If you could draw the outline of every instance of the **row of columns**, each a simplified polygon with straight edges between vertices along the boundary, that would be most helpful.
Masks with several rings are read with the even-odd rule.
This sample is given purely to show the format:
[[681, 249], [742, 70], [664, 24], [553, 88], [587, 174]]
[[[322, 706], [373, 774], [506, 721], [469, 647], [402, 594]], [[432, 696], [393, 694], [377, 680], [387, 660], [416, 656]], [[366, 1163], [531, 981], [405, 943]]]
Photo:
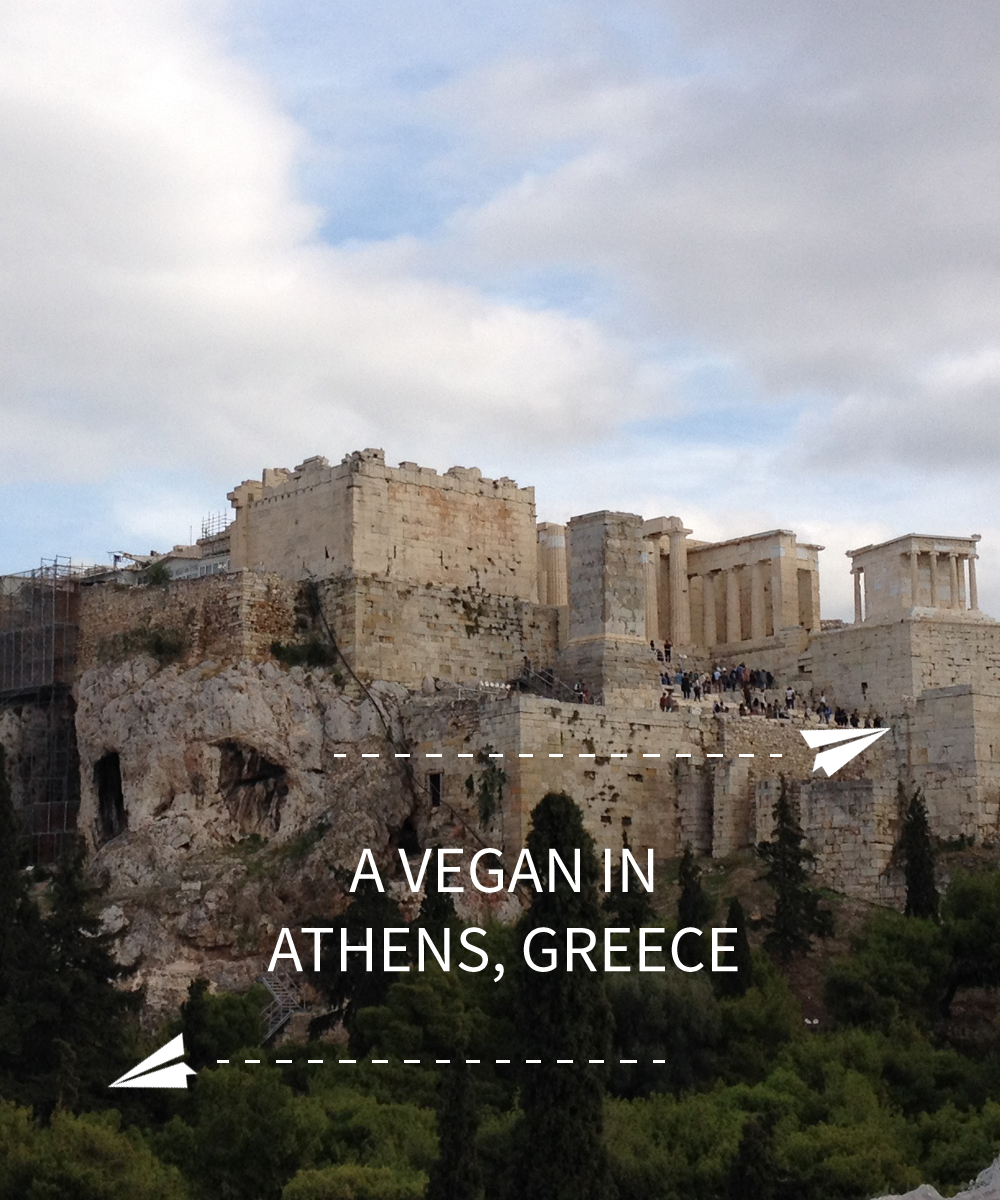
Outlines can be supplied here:
[[[960, 603], [960, 579], [964, 583], [966, 576], [966, 563], [968, 571], [967, 608], [973, 611], [978, 611], [978, 592], [975, 563], [977, 556], [961, 554], [954, 551], [947, 553], [950, 598], [947, 607], [951, 609], [965, 608]], [[944, 556], [939, 552], [909, 551], [910, 569], [911, 607], [919, 607], [920, 587], [919, 562], [921, 553], [928, 553], [930, 565], [930, 597], [929, 608], [946, 607], [940, 604], [940, 568], [939, 559]], [[864, 618], [862, 577], [865, 570], [861, 565], [851, 568], [854, 579], [854, 622], [860, 624]]]
[[[674, 646], [687, 646], [697, 641], [708, 648], [722, 642], [733, 644], [744, 641], [741, 606], [741, 573], [750, 570], [750, 641], [762, 641], [767, 635], [767, 574], [771, 573], [772, 616], [771, 629], [782, 628], [780, 560], [761, 561], [693, 576], [687, 574], [686, 549], [673, 549], [668, 564], [668, 609], [670, 616], [669, 637]], [[657, 638], [658, 622], [657, 587], [659, 579], [659, 549], [655, 544], [645, 559], [646, 621], [650, 637]], [[691, 627], [690, 581], [697, 578], [702, 580], [702, 626], [696, 639]], [[724, 606], [725, 632], [721, 640], [718, 635], [719, 605]], [[686, 531], [676, 531], [682, 548]]]

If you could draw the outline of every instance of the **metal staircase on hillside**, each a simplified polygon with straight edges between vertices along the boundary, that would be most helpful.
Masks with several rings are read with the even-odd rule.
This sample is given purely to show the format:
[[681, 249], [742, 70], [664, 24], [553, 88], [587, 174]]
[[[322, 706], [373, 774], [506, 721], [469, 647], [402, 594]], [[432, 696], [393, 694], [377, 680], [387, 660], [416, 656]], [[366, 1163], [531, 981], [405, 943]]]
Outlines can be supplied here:
[[261, 1017], [264, 1028], [263, 1042], [268, 1042], [290, 1019], [295, 1013], [307, 1011], [306, 1006], [303, 1002], [300, 988], [296, 980], [286, 972], [275, 971], [262, 974], [258, 979], [268, 990], [272, 998], [269, 1004], [262, 1010]]

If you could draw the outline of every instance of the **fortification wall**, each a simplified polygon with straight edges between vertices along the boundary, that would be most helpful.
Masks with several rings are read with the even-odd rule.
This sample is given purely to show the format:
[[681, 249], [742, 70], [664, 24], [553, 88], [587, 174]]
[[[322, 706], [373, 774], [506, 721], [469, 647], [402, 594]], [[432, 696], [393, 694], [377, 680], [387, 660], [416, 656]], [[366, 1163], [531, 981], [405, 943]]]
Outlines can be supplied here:
[[288, 641], [294, 637], [297, 584], [274, 575], [244, 571], [146, 587], [94, 586], [81, 589], [79, 613], [78, 671], [118, 661], [142, 651], [157, 651], [149, 635], [167, 634], [166, 652], [177, 638], [178, 654], [165, 654], [188, 664], [206, 661], [232, 662], [265, 657], [273, 640]]
[[[506, 848], [520, 848], [527, 834], [532, 809], [548, 791], [564, 791], [582, 806], [586, 827], [600, 849], [653, 848], [658, 860], [677, 856], [688, 843], [699, 853], [721, 856], [753, 843], [753, 793], [758, 780], [775, 780], [782, 771], [794, 777], [808, 776], [813, 757], [793, 725], [761, 718], [714, 717], [705, 709], [690, 708], [671, 713], [567, 704], [516, 694], [498, 700], [450, 702], [415, 696], [406, 707], [405, 722], [424, 788], [429, 787], [426, 775], [439, 775], [442, 799], [474, 826], [478, 820], [476, 799], [464, 786], [471, 773], [477, 778], [489, 762], [506, 774], [503, 810], [483, 836], [501, 837]], [[481, 761], [474, 756], [491, 752], [503, 757]], [[426, 759], [426, 753], [441, 753], [441, 759]]]
[[810, 686], [817, 695], [825, 690], [829, 702], [865, 713], [872, 707], [882, 715], [902, 712], [905, 698], [915, 699], [923, 690], [970, 683], [978, 689], [996, 687], [1000, 681], [1000, 623], [968, 615], [951, 618], [913, 618], [849, 626], [813, 636], [803, 660], [810, 670]]
[[293, 471], [269, 470], [262, 481], [246, 481], [230, 495], [237, 510], [232, 539], [232, 560], [235, 566], [261, 567], [292, 579], [319, 578], [346, 571], [420, 585], [479, 588], [494, 595], [537, 601], [537, 550], [534, 492], [508, 479], [485, 479], [477, 468], [454, 467], [444, 474], [410, 463], [388, 468], [381, 450], [368, 450], [348, 455], [341, 464], [331, 467], [323, 457], [308, 460]]
[[394, 580], [370, 576], [329, 579], [320, 585], [323, 608], [346, 657], [359, 675], [369, 679], [385, 679], [418, 689], [427, 676], [451, 682], [506, 681], [520, 674], [526, 656], [536, 668], [553, 666], [558, 653], [559, 610], [470, 587], [459, 589], [404, 584]]
[[[798, 810], [800, 825], [816, 858], [817, 881], [858, 899], [899, 907], [905, 899], [905, 886], [901, 865], [893, 855], [901, 832], [901, 819], [896, 781], [892, 776], [861, 779], [819, 778], [791, 784], [790, 795]], [[774, 831], [774, 811], [779, 789], [771, 780], [758, 783], [754, 794], [755, 841], [769, 841]]]

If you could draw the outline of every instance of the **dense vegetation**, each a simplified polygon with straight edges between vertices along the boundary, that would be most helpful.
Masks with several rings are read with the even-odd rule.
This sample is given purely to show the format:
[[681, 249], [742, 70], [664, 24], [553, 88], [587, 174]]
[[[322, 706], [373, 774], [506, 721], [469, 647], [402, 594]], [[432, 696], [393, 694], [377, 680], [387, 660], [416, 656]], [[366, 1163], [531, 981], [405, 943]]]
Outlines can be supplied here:
[[[587, 1197], [593, 1200], [861, 1199], [930, 1181], [951, 1192], [992, 1160], [1000, 1143], [1000, 1043], [989, 1038], [957, 1043], [948, 1008], [1000, 982], [1000, 872], [956, 873], [935, 919], [876, 909], [854, 938], [853, 951], [827, 966], [823, 1027], [806, 1024], [785, 970], [829, 924], [803, 872], [793, 812], [762, 859], [780, 908], [758, 921], [774, 956], [750, 949], [742, 904], [704, 888], [691, 855], [681, 864], [680, 910], [652, 921], [675, 929], [695, 918], [739, 928], [736, 975], [588, 971], [529, 973], [518, 950], [533, 929], [623, 925], [622, 903], [601, 903], [597, 865], [577, 808], [564, 796], [549, 796], [536, 810], [529, 844], [541, 862], [549, 849], [583, 848], [584, 891], [573, 894], [561, 879], [537, 897], [517, 926], [487, 929], [489, 959], [507, 964], [503, 978], [435, 967], [394, 977], [338, 974], [331, 963], [315, 979], [348, 1029], [350, 1046], [319, 1042], [277, 1052], [293, 1064], [274, 1066], [275, 1051], [260, 1051], [259, 997], [211, 994], [195, 981], [177, 1025], [140, 1039], [133, 998], [91, 916], [95, 896], [76, 859], [59, 868], [42, 909], [16, 859], [13, 817], [0, 762], [0, 1196], [14, 1200], [456, 1200]], [[182, 1027], [197, 1076], [188, 1092], [107, 1092], [107, 1082]], [[909, 833], [919, 911], [936, 912], [928, 890], [926, 829], [918, 802]], [[402, 919], [383, 897], [367, 892], [346, 924]], [[448, 900], [431, 891], [421, 912], [425, 925], [461, 929]]]

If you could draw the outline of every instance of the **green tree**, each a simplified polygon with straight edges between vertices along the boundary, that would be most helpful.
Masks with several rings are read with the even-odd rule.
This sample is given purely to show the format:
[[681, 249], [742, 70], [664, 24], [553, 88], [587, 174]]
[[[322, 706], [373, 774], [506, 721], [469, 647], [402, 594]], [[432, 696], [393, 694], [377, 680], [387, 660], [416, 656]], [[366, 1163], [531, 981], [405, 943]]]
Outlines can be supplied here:
[[[406, 924], [397, 904], [378, 889], [373, 880], [365, 879], [360, 882], [351, 904], [341, 918], [328, 922], [319, 919], [303, 922], [303, 926], [332, 927], [320, 972], [312, 974], [316, 985], [324, 993], [331, 1010], [327, 1015], [312, 1022], [310, 1031], [316, 1035], [341, 1019], [354, 1044], [356, 1017], [361, 1009], [383, 1005], [392, 984], [397, 977], [382, 970], [385, 928], [405, 928]], [[345, 971], [341, 971], [341, 930], [347, 930], [347, 944], [353, 946], [364, 946], [370, 928], [372, 941], [372, 971], [367, 970], [366, 954], [359, 952], [348, 953]]]
[[154, 1142], [162, 1158], [182, 1169], [195, 1193], [209, 1200], [278, 1200], [283, 1187], [299, 1168], [311, 1166], [327, 1124], [319, 1101], [295, 1096], [282, 1080], [280, 1070], [259, 1065], [251, 1070], [225, 1067], [200, 1073], [184, 1118], [174, 1117]]
[[190, 982], [187, 999], [181, 1006], [179, 1029], [184, 1035], [187, 1062], [196, 1070], [215, 1064], [220, 1057], [226, 1057], [240, 1048], [257, 1046], [261, 1041], [263, 1032], [261, 1014], [262, 989], [252, 989], [250, 993], [240, 995], [229, 993], [209, 994], [209, 981], [202, 976]]
[[[935, 855], [929, 828], [927, 809], [921, 791], [918, 787], [909, 802], [904, 820], [901, 842], [901, 848], [905, 862], [905, 875], [906, 893], [905, 916], [923, 919], [938, 920], [939, 898], [935, 881]], [[905, 800], [905, 790], [901, 781], [898, 786], [901, 803]]]
[[189, 1200], [189, 1192], [177, 1169], [159, 1162], [137, 1130], [121, 1131], [118, 1112], [78, 1115], [57, 1111], [47, 1129], [33, 1122], [31, 1112], [0, 1100], [0, 1196], [10, 1200]]
[[701, 928], [702, 924], [710, 918], [714, 907], [711, 899], [705, 892], [701, 884], [701, 871], [695, 859], [691, 846], [687, 844], [684, 849], [679, 868], [678, 881], [680, 892], [678, 903], [678, 918], [680, 927], [690, 927]]
[[943, 930], [932, 921], [906, 917], [894, 911], [875, 909], [860, 933], [852, 938], [850, 956], [833, 961], [828, 971], [825, 987], [826, 1004], [833, 1015], [844, 1023], [886, 1030], [899, 1018], [925, 1026], [937, 1017], [947, 986], [950, 958]]
[[[609, 1056], [612, 1019], [601, 972], [592, 972], [577, 958], [572, 972], [566, 969], [566, 930], [571, 927], [600, 931], [601, 914], [597, 891], [598, 867], [593, 840], [584, 829], [581, 811], [568, 795], [549, 792], [534, 809], [527, 845], [544, 886], [518, 924], [518, 1017], [523, 1036], [523, 1057], [542, 1060], [522, 1067], [521, 1100], [524, 1118], [519, 1131], [516, 1170], [520, 1200], [607, 1200], [613, 1193], [603, 1135], [603, 1099], [605, 1083], [603, 1068], [588, 1061]], [[553, 881], [548, 880], [549, 850], [556, 850], [567, 863], [578, 848], [581, 853], [581, 889], [576, 893], [558, 870]], [[523, 956], [524, 945], [535, 930], [554, 930], [554, 935], [540, 934], [531, 950], [537, 954], [539, 942], [554, 949], [554, 968], [541, 974], [529, 968]]]
[[775, 1153], [774, 1120], [762, 1115], [750, 1115], [744, 1123], [736, 1156], [728, 1175], [726, 1191], [727, 1200], [773, 1200], [778, 1195], [779, 1183], [779, 1169]]
[[820, 893], [809, 882], [809, 868], [816, 858], [804, 845], [804, 835], [799, 825], [790, 797], [786, 778], [782, 774], [778, 799], [775, 809], [775, 829], [772, 841], [758, 845], [757, 852], [767, 865], [763, 877], [775, 893], [775, 910], [766, 920], [769, 930], [764, 943], [766, 949], [786, 962], [795, 954], [806, 954], [810, 949], [813, 936], [828, 937], [833, 933], [832, 913], [820, 907]]
[[429, 870], [425, 890], [416, 921], [417, 927], [426, 929], [433, 938], [436, 944], [440, 945], [444, 929], [455, 924], [457, 920], [453, 894], [439, 891], [437, 873]]
[[942, 907], [942, 921], [951, 958], [947, 988], [943, 1002], [943, 1011], [947, 1014], [957, 989], [964, 987], [1000, 987], [1000, 873], [994, 869], [975, 873], [957, 871], [950, 882]]
[[735, 935], [730, 935], [729, 940], [734, 948], [732, 952], [724, 956], [722, 964], [730, 967], [735, 966], [738, 970], [714, 973], [713, 979], [717, 993], [722, 997], [733, 998], [744, 996], [753, 983], [753, 962], [746, 929], [746, 918], [740, 901], [734, 897], [729, 900], [725, 927], [736, 930]]
[[[58, 867], [49, 885], [49, 914], [42, 918], [8, 849], [0, 846], [0, 903], [4, 909], [1, 934], [5, 949], [0, 965], [0, 1087], [5, 1095], [34, 1107], [45, 1120], [58, 1108], [96, 1108], [107, 1104], [107, 1083], [133, 1063], [138, 1028], [135, 1016], [142, 1001], [142, 992], [125, 990], [120, 986], [132, 972], [115, 960], [112, 935], [103, 933], [96, 912], [105, 888], [85, 875], [83, 846], [79, 844]], [[0, 823], [10, 824], [9, 793], [6, 802], [0, 794]]]
[[476, 1135], [479, 1123], [476, 1099], [468, 1065], [463, 1054], [452, 1062], [442, 1078], [438, 1120], [439, 1157], [431, 1171], [426, 1200], [479, 1200], [483, 1192], [482, 1178], [476, 1150]]

